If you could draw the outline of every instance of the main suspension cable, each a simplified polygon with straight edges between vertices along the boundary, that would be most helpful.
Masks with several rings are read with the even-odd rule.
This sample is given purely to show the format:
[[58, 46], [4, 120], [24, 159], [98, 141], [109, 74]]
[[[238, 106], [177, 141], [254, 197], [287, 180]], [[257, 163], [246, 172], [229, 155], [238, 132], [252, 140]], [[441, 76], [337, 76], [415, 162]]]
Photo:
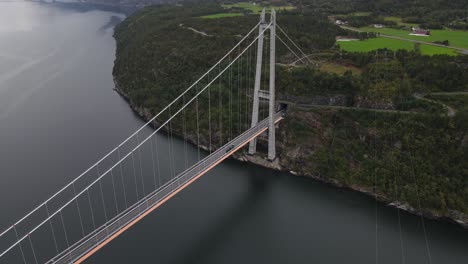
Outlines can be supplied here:
[[282, 44], [286, 46], [287, 49], [296, 56], [296, 59], [297, 57], [299, 61], [303, 62], [301, 57], [300, 57], [291, 49], [289, 45], [288, 46], [279, 35], [275, 36], [279, 39]]
[[286, 33], [278, 24], [276, 25], [280, 30], [293, 45], [298, 49], [307, 60], [309, 60], [309, 62], [313, 64], [313, 63], [309, 58], [299, 47]]
[[[183, 110], [191, 103], [198, 98], [200, 94], [204, 92], [207, 88], [210, 85], [218, 79], [227, 69], [231, 67], [234, 62], [244, 53], [245, 53], [247, 49], [251, 47], [266, 30], [268, 30], [271, 25], [270, 22], [265, 28], [236, 58], [232, 61], [212, 80], [192, 98], [183, 106], [172, 116], [162, 124], [159, 128], [154, 131], [128, 153], [124, 156], [116, 163], [110, 167], [110, 168], [81, 191], [76, 196], [72, 198], [56, 211], [50, 215], [47, 219], [43, 220], [40, 224], [33, 228], [30, 233], [34, 232], [50, 219], [52, 217], [59, 213], [59, 211], [66, 207], [78, 197], [85, 192], [88, 192], [89, 197], [89, 189], [95, 184], [111, 170], [120, 165], [120, 163], [130, 156], [133, 156], [133, 153], [152, 137], [154, 135], [160, 131], [161, 127], [163, 127], [169, 122]], [[28, 237], [25, 235], [0, 254], [0, 257], [4, 256], [8, 252], [22, 241]], [[90, 204], [92, 199], [89, 199]], [[180, 94], [179, 98], [182, 96]], [[153, 121], [154, 119], [150, 120]]]
[[[8, 232], [13, 229], [14, 226], [19, 224], [38, 210], [43, 207], [46, 203], [50, 201], [56, 197], [65, 190], [67, 189], [74, 183], [80, 179], [108, 157], [117, 151], [132, 138], [155, 120], [171, 106], [176, 103], [179, 99], [187, 93], [223, 61], [242, 43], [255, 31], [260, 24], [259, 22], [230, 50], [220, 59], [206, 72], [198, 79], [177, 97], [146, 123], [143, 125], [132, 134], [120, 143], [120, 144], [105, 155], [81, 174], [69, 183], [63, 187], [44, 202], [37, 206], [19, 220], [9, 227], [4, 230], [0, 235], [1, 238]], [[0, 257], [4, 255], [1, 253]]]

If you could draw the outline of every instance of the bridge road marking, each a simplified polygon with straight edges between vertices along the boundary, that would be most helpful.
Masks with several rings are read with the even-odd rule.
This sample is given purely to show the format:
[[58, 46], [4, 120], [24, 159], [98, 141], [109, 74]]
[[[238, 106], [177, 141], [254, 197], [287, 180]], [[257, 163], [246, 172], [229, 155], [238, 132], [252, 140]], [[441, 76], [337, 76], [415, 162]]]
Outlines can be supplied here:
[[[162, 205], [171, 198], [191, 184], [220, 163], [230, 156], [235, 152], [246, 145], [248, 143], [255, 138], [266, 131], [269, 127], [267, 126], [251, 137], [242, 144], [236, 148], [230, 151], [228, 155], [224, 155], [220, 160], [216, 162], [186, 183], [177, 189], [161, 201], [148, 210], [137, 218], [132, 221], [122, 228], [117, 232], [105, 240], [90, 251], [86, 254], [81, 257], [73, 263], [80, 264], [99, 250], [114, 239], [134, 225], [150, 213]], [[283, 119], [281, 116], [280, 118], [274, 122], [277, 123]]]

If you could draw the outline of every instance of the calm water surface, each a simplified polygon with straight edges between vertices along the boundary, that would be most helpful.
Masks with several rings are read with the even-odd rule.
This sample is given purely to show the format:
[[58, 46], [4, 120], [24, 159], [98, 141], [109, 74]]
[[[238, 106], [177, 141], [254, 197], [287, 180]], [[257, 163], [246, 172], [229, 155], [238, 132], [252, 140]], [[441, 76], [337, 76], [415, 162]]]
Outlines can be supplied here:
[[[86, 263], [344, 263], [457, 263], [468, 264], [468, 232], [458, 226], [426, 220], [428, 252], [420, 218], [401, 212], [401, 234], [397, 210], [378, 205], [376, 219], [376, 203], [367, 197], [347, 190], [333, 188], [314, 181], [229, 160], [222, 164], [90, 258]], [[112, 70], [116, 44], [112, 36], [114, 23], [124, 16], [120, 14], [32, 3], [0, 2], [0, 226], [2, 230], [78, 175], [86, 168], [143, 124], [130, 110], [126, 103], [113, 91]], [[175, 145], [176, 153], [183, 153], [183, 144], [179, 142]], [[196, 152], [192, 147], [190, 154], [193, 159]]]

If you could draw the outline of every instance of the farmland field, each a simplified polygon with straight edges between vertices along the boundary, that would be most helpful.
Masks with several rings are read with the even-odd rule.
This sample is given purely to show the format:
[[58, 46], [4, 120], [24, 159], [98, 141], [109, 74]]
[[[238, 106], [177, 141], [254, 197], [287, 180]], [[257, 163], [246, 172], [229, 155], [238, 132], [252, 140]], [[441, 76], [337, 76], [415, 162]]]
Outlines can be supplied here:
[[[346, 51], [353, 52], [367, 52], [375, 50], [380, 49], [386, 48], [394, 51], [402, 49], [407, 50], [414, 50], [415, 44], [407, 41], [394, 39], [384, 38], [375, 38], [362, 41], [348, 41], [338, 42], [341, 49]], [[422, 54], [427, 55], [445, 54], [450, 55], [458, 55], [454, 50], [447, 48], [438, 47], [427, 45], [422, 44], [420, 47]]]
[[409, 35], [410, 32], [406, 30], [395, 29], [391, 28], [385, 28], [379, 29], [371, 27], [364, 27], [359, 29], [368, 32], [377, 32], [382, 34], [400, 37], [407, 39], [424, 41], [427, 42], [441, 41], [448, 40], [451, 46], [462, 48], [468, 48], [468, 31], [452, 30], [431, 30], [431, 36], [428, 37], [414, 36]]
[[427, 55], [434, 55], [443, 54], [456, 56], [458, 54], [455, 50], [447, 48], [438, 47], [429, 45], [424, 45], [423, 43], [420, 47], [421, 51], [422, 54]]

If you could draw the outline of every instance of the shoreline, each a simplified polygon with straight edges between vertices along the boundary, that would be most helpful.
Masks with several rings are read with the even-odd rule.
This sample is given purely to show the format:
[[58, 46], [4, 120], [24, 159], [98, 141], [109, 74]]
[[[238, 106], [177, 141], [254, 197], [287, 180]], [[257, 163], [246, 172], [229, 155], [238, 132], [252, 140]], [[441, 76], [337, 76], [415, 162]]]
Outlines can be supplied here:
[[[427, 219], [437, 221], [454, 224], [463, 228], [468, 229], [468, 216], [456, 211], [452, 212], [462, 217], [457, 217], [441, 216], [430, 210], [423, 210], [421, 211], [416, 209], [407, 203], [398, 201], [392, 201], [382, 194], [375, 194], [371, 189], [357, 185], [345, 185], [333, 179], [326, 179], [316, 175], [310, 174], [303, 174], [288, 170], [278, 165], [280, 167], [276, 167], [276, 165], [270, 166], [271, 163], [264, 158], [257, 156], [249, 156], [244, 153], [240, 155], [234, 154], [232, 157], [242, 162], [247, 162], [269, 169], [288, 173], [293, 176], [309, 178], [322, 183], [329, 185], [333, 187], [351, 190], [373, 198], [374, 199], [388, 207], [402, 210], [416, 216], [421, 216]], [[279, 158], [275, 159], [279, 161]]]
[[[398, 201], [392, 201], [382, 194], [375, 194], [371, 189], [356, 185], [346, 185], [332, 179], [326, 179], [314, 174], [298, 173], [289, 169], [281, 163], [281, 159], [278, 157], [272, 162], [267, 161], [266, 159], [258, 155], [250, 156], [243, 152], [241, 153], [235, 153], [229, 158], [232, 158], [242, 162], [247, 162], [264, 168], [288, 173], [293, 176], [302, 177], [306, 177], [332, 186], [338, 188], [343, 188], [352, 190], [361, 193], [374, 199], [388, 207], [395, 208], [417, 216], [421, 216], [427, 219], [454, 224], [463, 228], [468, 229], [468, 216], [458, 211], [451, 211], [451, 216], [442, 215], [438, 215], [437, 212], [426, 210], [418, 210], [406, 203]], [[114, 79], [115, 87], [112, 89], [116, 92], [126, 101], [133, 112], [146, 122], [150, 120], [153, 117], [148, 110], [134, 105], [131, 102], [128, 97], [119, 87], [118, 82]], [[187, 137], [188, 142], [196, 146], [197, 144]], [[200, 148], [207, 150], [207, 146], [199, 145]], [[175, 136], [180, 137], [176, 133]]]

